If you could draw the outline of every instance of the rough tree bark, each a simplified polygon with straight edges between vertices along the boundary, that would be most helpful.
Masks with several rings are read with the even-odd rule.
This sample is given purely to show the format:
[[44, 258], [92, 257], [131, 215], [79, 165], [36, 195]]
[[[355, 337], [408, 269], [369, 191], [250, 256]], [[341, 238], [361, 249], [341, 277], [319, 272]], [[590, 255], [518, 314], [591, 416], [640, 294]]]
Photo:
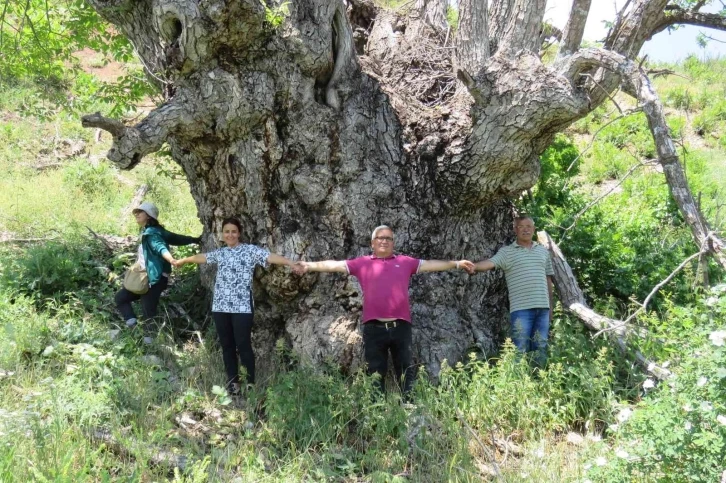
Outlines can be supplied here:
[[459, 5], [459, 15], [470, 20], [461, 23], [460, 28], [457, 32], [455, 41], [457, 61], [457, 67], [468, 72], [475, 72], [479, 70], [490, 55], [490, 46], [487, 7], [487, 0], [460, 0]]
[[591, 4], [591, 0], [573, 0], [573, 3], [569, 19], [564, 29], [558, 52], [558, 57], [562, 57], [570, 55], [579, 49], [583, 36]]
[[[368, 252], [371, 227], [385, 223], [396, 229], [398, 251], [425, 258], [484, 258], [492, 255], [510, 237], [511, 209], [507, 200], [534, 185], [539, 175], [539, 155], [550, 143], [555, 134], [596, 107], [619, 82], [619, 74], [588, 64], [599, 84], [583, 80], [583, 69], [563, 68], [578, 51], [547, 67], [537, 56], [546, 0], [491, 0], [488, 20], [461, 15], [459, 31], [474, 33], [457, 49], [458, 72], [453, 71], [451, 40], [442, 23], [446, 1], [418, 0], [407, 14], [381, 10], [368, 0], [302, 0], [288, 3], [289, 14], [282, 15], [278, 2], [253, 0], [88, 0], [100, 14], [131, 39], [149, 73], [166, 95], [166, 102], [134, 127], [95, 114], [84, 118], [83, 125], [108, 130], [115, 140], [108, 159], [127, 170], [166, 143], [188, 178], [205, 232], [205, 249], [214, 248], [222, 217], [237, 214], [243, 221], [243, 239], [291, 257], [313, 260], [354, 257]], [[284, 337], [298, 353], [315, 361], [332, 360], [349, 370], [361, 362], [357, 327], [362, 297], [355, 281], [339, 275], [290, 276], [283, 268], [259, 272], [255, 290], [257, 327], [255, 344], [262, 363], [278, 338]], [[501, 339], [507, 317], [504, 282], [498, 273], [469, 277], [459, 273], [417, 275], [411, 288], [416, 358], [436, 374], [443, 359], [457, 361], [472, 346], [490, 353]], [[665, 0], [634, 0], [631, 12], [608, 39], [611, 51], [634, 56], [650, 33], [666, 23]], [[462, 46], [486, 44], [488, 35], [489, 53]], [[469, 91], [456, 88], [456, 75]], [[280, 27], [272, 27], [274, 17], [283, 18]]]

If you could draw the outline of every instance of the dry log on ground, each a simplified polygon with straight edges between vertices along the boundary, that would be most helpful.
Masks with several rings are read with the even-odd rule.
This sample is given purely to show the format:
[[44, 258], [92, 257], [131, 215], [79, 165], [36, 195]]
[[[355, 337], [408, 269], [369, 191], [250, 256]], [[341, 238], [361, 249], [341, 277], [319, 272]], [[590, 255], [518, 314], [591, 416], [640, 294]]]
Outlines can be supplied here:
[[121, 216], [119, 220], [119, 224], [123, 226], [123, 225], [128, 219], [134, 209], [140, 205], [149, 190], [149, 186], [146, 184], [142, 184], [137, 188], [131, 201], [122, 211]]
[[589, 329], [595, 332], [604, 332], [615, 344], [618, 349], [625, 354], [633, 353], [637, 363], [648, 373], [658, 379], [663, 380], [671, 376], [670, 371], [655, 364], [637, 350], [629, 347], [628, 339], [638, 333], [630, 325], [621, 320], [615, 320], [601, 315], [592, 310], [588, 305], [573, 273], [563, 254], [557, 245], [545, 231], [539, 231], [537, 240], [548, 249], [551, 255], [554, 272], [554, 284], [561, 302], [565, 308], [578, 317], [585, 325]]
[[94, 430], [90, 435], [93, 439], [106, 445], [107, 448], [117, 455], [125, 457], [138, 458], [140, 455], [147, 456], [150, 464], [167, 468], [170, 470], [177, 468], [182, 471], [188, 466], [188, 460], [186, 456], [176, 454], [131, 440], [130, 446], [127, 446], [114, 437], [110, 432], [103, 430]]

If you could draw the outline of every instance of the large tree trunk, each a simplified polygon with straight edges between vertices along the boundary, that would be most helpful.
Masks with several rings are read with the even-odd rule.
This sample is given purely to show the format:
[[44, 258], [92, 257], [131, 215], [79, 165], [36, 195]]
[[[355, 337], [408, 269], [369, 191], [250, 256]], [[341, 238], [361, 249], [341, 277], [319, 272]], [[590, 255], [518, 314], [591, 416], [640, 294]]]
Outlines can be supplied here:
[[[453, 73], [451, 43], [443, 21], [446, 2], [439, 0], [417, 1], [410, 16], [380, 11], [368, 0], [303, 0], [286, 3], [289, 15], [275, 1], [243, 0], [87, 0], [132, 40], [145, 66], [167, 96], [166, 102], [133, 128], [95, 114], [84, 118], [84, 125], [106, 129], [115, 139], [108, 158], [124, 169], [132, 169], [146, 155], [168, 143], [174, 158], [186, 172], [205, 232], [205, 250], [215, 248], [222, 218], [234, 214], [243, 220], [243, 239], [290, 257], [311, 260], [353, 257], [368, 253], [371, 228], [384, 223], [394, 227], [398, 251], [422, 258], [486, 258], [507, 241], [511, 227], [511, 209], [506, 199], [532, 186], [539, 176], [539, 155], [549, 144], [554, 134], [596, 107], [598, 90], [584, 82], [565, 58], [553, 66], [544, 66], [537, 55], [546, 0], [492, 0], [489, 20], [462, 16], [460, 29], [473, 35], [459, 43], [458, 74]], [[256, 345], [262, 364], [278, 338], [285, 338], [297, 352], [314, 361], [331, 360], [353, 370], [361, 361], [358, 329], [361, 293], [354, 280], [336, 274], [293, 276], [281, 268], [260, 271], [255, 289]], [[460, 273], [416, 275], [411, 288], [416, 358], [436, 374], [443, 360], [456, 361], [471, 347], [491, 353], [496, 347], [507, 319], [505, 288], [501, 275], [489, 274], [470, 278]], [[630, 29], [631, 40], [616, 39], [618, 50], [643, 44], [643, 32]], [[471, 48], [486, 42], [489, 35], [490, 53]], [[655, 0], [635, 0], [642, 10]], [[456, 88], [456, 74], [469, 92]], [[482, 16], [484, 8], [471, 8]]]

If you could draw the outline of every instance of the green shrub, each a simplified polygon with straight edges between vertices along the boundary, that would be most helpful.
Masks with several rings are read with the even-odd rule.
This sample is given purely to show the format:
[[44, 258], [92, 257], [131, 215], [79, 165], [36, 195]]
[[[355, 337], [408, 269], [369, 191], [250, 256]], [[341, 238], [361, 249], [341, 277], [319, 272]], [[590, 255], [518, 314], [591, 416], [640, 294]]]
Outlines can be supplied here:
[[596, 143], [586, 157], [588, 163], [583, 168], [583, 173], [590, 182], [597, 183], [611, 179], [616, 179], [624, 175], [627, 171], [635, 162], [632, 155], [610, 143]]
[[[675, 377], [647, 392], [635, 407], [631, 417], [612, 428], [615, 432], [611, 449], [606, 456], [607, 464], [593, 466], [589, 475], [598, 481], [709, 482], [720, 481], [726, 459], [726, 349], [724, 340], [726, 336], [722, 322], [726, 317], [726, 284], [714, 288], [701, 304], [679, 307], [668, 315], [668, 324], [663, 325], [668, 342], [675, 351], [671, 354], [676, 358]], [[679, 321], [680, 331], [667, 327]], [[697, 326], [685, 322], [694, 318], [699, 321]]]
[[51, 331], [47, 315], [37, 312], [31, 299], [20, 295], [13, 295], [0, 290], [0, 369], [14, 370], [24, 361], [30, 360], [38, 356], [50, 342]]
[[118, 191], [117, 184], [111, 167], [105, 162], [100, 162], [94, 166], [84, 159], [80, 159], [65, 167], [63, 173], [63, 178], [64, 182], [69, 188], [77, 190], [87, 197], [92, 199], [97, 198], [103, 199], [111, 196]]
[[49, 241], [42, 245], [32, 245], [25, 251], [7, 259], [0, 276], [0, 284], [5, 288], [26, 294], [31, 297], [72, 296], [75, 292], [94, 284], [102, 283], [105, 278], [105, 266], [97, 258], [98, 247], [95, 243], [82, 239], [75, 241]]
[[647, 123], [647, 119], [643, 113], [638, 113], [626, 117], [615, 122], [604, 128], [600, 133], [599, 142], [611, 144], [618, 149], [622, 149], [627, 146], [631, 147], [634, 152], [646, 158], [652, 158], [655, 152], [655, 148], [651, 133]]
[[663, 96], [663, 101], [665, 105], [678, 109], [690, 111], [694, 102], [693, 96], [691, 93], [691, 89], [687, 86], [677, 86], [677, 87], [667, 90]]
[[686, 119], [682, 116], [668, 116], [667, 121], [668, 126], [671, 132], [672, 137], [677, 140], [683, 138], [685, 134], [685, 129], [687, 125]]

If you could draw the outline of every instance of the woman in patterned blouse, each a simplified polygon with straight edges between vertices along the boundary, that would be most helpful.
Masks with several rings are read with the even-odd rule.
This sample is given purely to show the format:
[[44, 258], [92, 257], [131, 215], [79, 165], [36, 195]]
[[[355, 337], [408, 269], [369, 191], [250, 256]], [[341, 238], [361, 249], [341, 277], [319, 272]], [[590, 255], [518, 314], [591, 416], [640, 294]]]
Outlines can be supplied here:
[[237, 218], [228, 218], [223, 221], [223, 239], [227, 246], [208, 253], [195, 255], [178, 260], [174, 265], [178, 267], [188, 263], [200, 264], [204, 263], [217, 264], [218, 268], [214, 288], [212, 314], [222, 349], [224, 363], [227, 374], [227, 387], [233, 393], [239, 393], [238, 355], [247, 372], [247, 384], [254, 384], [255, 372], [254, 355], [251, 344], [251, 332], [253, 321], [251, 290], [255, 266], [259, 265], [266, 267], [268, 263], [293, 267], [293, 262], [285, 257], [272, 253], [265, 249], [240, 242], [241, 224]]

